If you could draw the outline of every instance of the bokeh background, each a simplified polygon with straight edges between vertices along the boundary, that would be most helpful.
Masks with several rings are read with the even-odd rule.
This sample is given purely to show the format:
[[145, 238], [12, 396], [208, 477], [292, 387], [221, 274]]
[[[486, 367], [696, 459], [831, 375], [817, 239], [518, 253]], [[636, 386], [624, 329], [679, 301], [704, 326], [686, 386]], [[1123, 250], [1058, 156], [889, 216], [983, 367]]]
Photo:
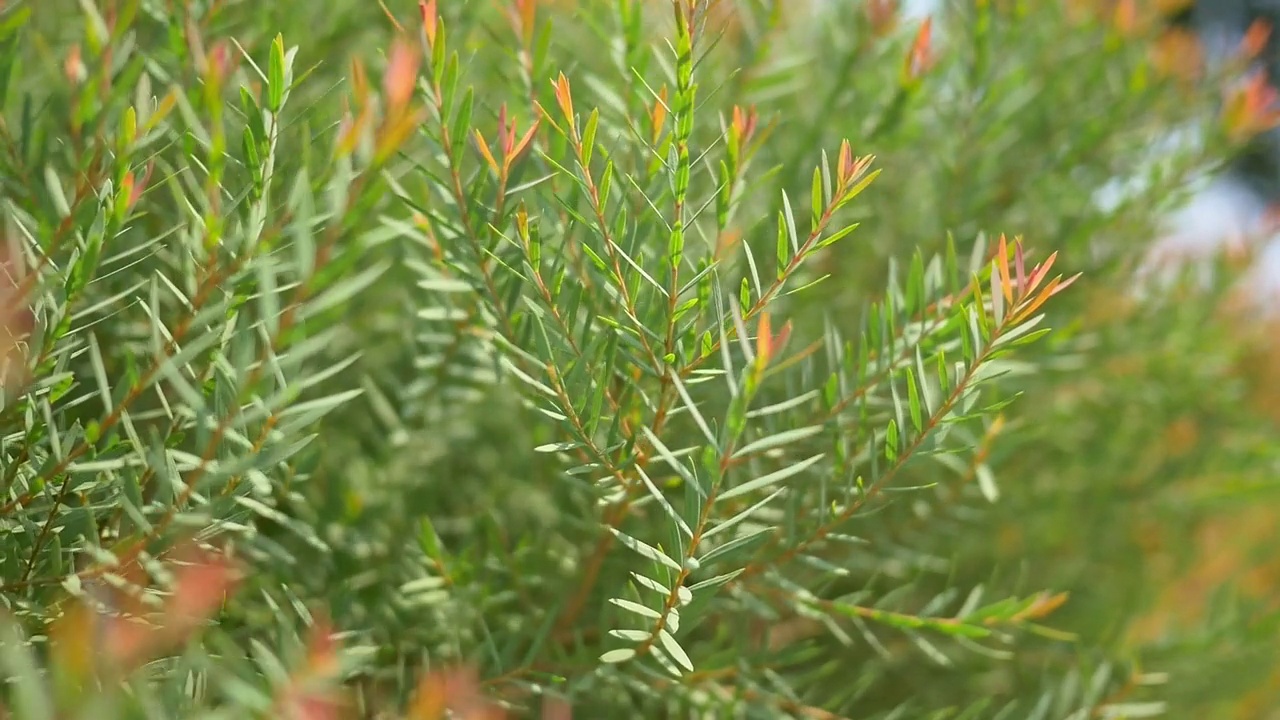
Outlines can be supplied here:
[[[911, 0], [736, 0], [719, 4], [720, 40], [699, 71], [722, 82], [707, 111], [754, 106], [767, 136], [755, 165], [777, 169], [745, 201], [767, 209], [739, 230], [768, 257], [778, 188], [804, 194], [820, 152], [848, 138], [858, 154], [874, 154], [883, 173], [850, 210], [859, 232], [820, 258], [827, 282], [787, 303], [798, 336], [816, 338], [827, 323], [854, 330], [867, 303], [886, 291], [886, 267], [955, 243], [962, 255], [999, 234], [1022, 237], [1039, 259], [1056, 250], [1062, 271], [1084, 275], [1051, 309], [1049, 335], [1032, 363], [1007, 368], [1022, 395], [969, 440], [984, 449], [982, 476], [944, 484], [924, 465], [901, 482], [930, 489], [926, 501], [897, 503], [867, 520], [862, 531], [878, 548], [851, 565], [869, 590], [932, 597], [954, 587], [984, 586], [996, 594], [1065, 593], [1050, 622], [1060, 642], [1019, 645], [1016, 663], [968, 655], [948, 667], [885, 660], [866, 703], [875, 712], [911, 701], [942, 708], [960, 697], [1018, 695], [1064, 673], [1087, 686], [1104, 660], [1125, 662], [1145, 687], [1127, 689], [1153, 702], [1130, 709], [1179, 719], [1270, 720], [1280, 717], [1280, 251], [1270, 226], [1280, 195], [1280, 154], [1270, 72], [1280, 64], [1280, 40], [1260, 24], [1280, 17], [1280, 4], [1241, 0]], [[337, 626], [360, 632], [374, 659], [369, 686], [395, 685], [426, 652], [466, 656], [453, 633], [470, 615], [407, 603], [402, 588], [419, 573], [424, 517], [442, 540], [517, 586], [523, 559], [562, 542], [586, 507], [567, 501], [559, 465], [533, 448], [556, 440], [500, 385], [451, 394], [424, 385], [414, 312], [425, 302], [412, 274], [401, 267], [343, 309], [342, 329], [326, 352], [335, 359], [359, 348], [361, 359], [325, 387], [359, 387], [365, 394], [323, 420], [319, 437], [292, 467], [278, 510], [313, 531], [304, 538], [274, 525], [262, 531], [291, 563], [261, 563], [228, 613], [227, 626], [247, 637], [275, 624], [278, 608], [322, 604]], [[163, 48], [175, 38], [175, 3], [206, 37], [232, 37], [248, 56], [263, 57], [277, 32], [299, 47], [296, 66], [311, 70], [291, 99], [319, 133], [341, 118], [353, 57], [379, 78], [398, 23], [417, 23], [418, 4], [407, 0], [172, 0], [140, 3], [139, 46]], [[491, 123], [505, 101], [523, 128], [533, 115], [522, 92], [551, 105], [551, 76], [522, 79], [511, 9], [531, 5], [546, 23], [544, 66], [573, 76], [577, 101], [614, 110], [605, 0], [440, 0], [452, 43], [468, 58], [467, 80], [477, 86], [475, 116]], [[15, 77], [14, 86], [38, 94], [85, 32], [75, 1], [31, 2], [27, 65], [52, 70]], [[384, 227], [368, 242], [370, 253], [403, 262]], [[410, 142], [397, 169], [403, 172], [428, 151]], [[871, 663], [862, 646], [832, 662]], [[305, 155], [300, 133], [281, 154]]]

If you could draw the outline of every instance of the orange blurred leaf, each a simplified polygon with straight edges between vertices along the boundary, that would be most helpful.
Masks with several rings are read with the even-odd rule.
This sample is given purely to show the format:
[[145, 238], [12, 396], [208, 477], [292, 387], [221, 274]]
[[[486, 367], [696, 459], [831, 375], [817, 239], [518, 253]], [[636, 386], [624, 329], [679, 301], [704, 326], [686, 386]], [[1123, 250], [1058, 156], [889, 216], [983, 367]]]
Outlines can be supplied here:
[[419, 4], [420, 16], [423, 23], [423, 30], [427, 45], [429, 49], [434, 49], [437, 35], [439, 18], [436, 0], [419, 0]]
[[667, 115], [667, 106], [668, 92], [667, 88], [664, 84], [658, 91], [652, 110], [650, 114], [651, 124], [652, 143], [657, 144], [658, 140], [660, 139]]
[[351, 75], [352, 93], [358, 106], [362, 107], [367, 104], [369, 95], [369, 86], [367, 74], [363, 64], [359, 58], [353, 58], [351, 64]]
[[35, 317], [29, 304], [28, 278], [16, 246], [0, 238], [0, 389], [9, 388], [26, 381], [28, 352], [27, 340], [34, 329]]
[[1241, 43], [1241, 51], [1245, 58], [1252, 60], [1258, 57], [1266, 48], [1272, 29], [1270, 23], [1261, 18], [1254, 21], [1247, 30]]
[[1118, 0], [1115, 7], [1113, 17], [1114, 26], [1122, 35], [1128, 37], [1134, 35], [1138, 30], [1138, 23], [1139, 15], [1136, 0]]
[[483, 697], [477, 675], [473, 669], [467, 668], [428, 673], [420, 680], [417, 693], [409, 709], [406, 720], [444, 720], [445, 716], [455, 720], [502, 720], [505, 716], [501, 709]]
[[1224, 123], [1228, 138], [1235, 142], [1242, 142], [1280, 125], [1280, 109], [1277, 102], [1277, 92], [1268, 81], [1265, 73], [1257, 70], [1244, 82], [1234, 87], [1229, 91], [1223, 112]]
[[50, 628], [52, 670], [65, 680], [78, 685], [90, 676], [94, 671], [96, 654], [93, 642], [96, 619], [92, 610], [82, 603], [76, 601], [68, 609]]
[[64, 74], [70, 83], [78, 85], [83, 82], [87, 76], [87, 69], [83, 61], [80, 46], [77, 44], [72, 47], [64, 61]]
[[1013, 620], [1017, 622], [1042, 619], [1054, 612], [1067, 602], [1070, 594], [1064, 592], [1055, 594], [1040, 593], [1029, 606], [1014, 616]]
[[762, 312], [759, 318], [757, 333], [757, 360], [761, 366], [767, 366], [772, 356], [773, 347], [772, 343], [773, 339], [771, 325], [771, 319], [768, 312]]
[[526, 47], [532, 44], [535, 28], [537, 1], [533, 0], [513, 0], [513, 13], [522, 42]]
[[883, 37], [891, 32], [897, 25], [899, 14], [899, 0], [866, 0], [864, 8], [872, 33], [876, 37]]
[[392, 45], [384, 78], [384, 91], [387, 97], [389, 114], [394, 114], [397, 110], [407, 106], [416, 85], [420, 59], [415, 48], [401, 38], [397, 38]]
[[1183, 29], [1172, 29], [1163, 33], [1155, 42], [1152, 48], [1152, 61], [1155, 68], [1161, 73], [1182, 80], [1193, 80], [1200, 76], [1204, 67], [1203, 47], [1196, 32]]
[[906, 60], [905, 75], [908, 81], [912, 83], [917, 81], [932, 68], [936, 60], [932, 45], [932, 17], [930, 16], [924, 19], [916, 35]]
[[160, 612], [149, 618], [135, 617], [115, 617], [107, 619], [103, 635], [105, 653], [121, 668], [131, 668], [184, 642], [210, 617], [216, 612], [239, 581], [239, 575], [235, 567], [224, 555], [187, 547], [181, 552], [191, 558], [175, 570], [172, 592], [164, 603]]

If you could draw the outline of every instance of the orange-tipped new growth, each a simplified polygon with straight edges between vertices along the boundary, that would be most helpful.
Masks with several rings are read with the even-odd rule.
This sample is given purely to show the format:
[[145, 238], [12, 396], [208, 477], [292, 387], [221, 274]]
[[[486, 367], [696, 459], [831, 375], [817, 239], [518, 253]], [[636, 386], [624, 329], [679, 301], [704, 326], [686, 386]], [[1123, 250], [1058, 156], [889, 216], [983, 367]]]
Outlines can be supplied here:
[[1277, 92], [1268, 81], [1266, 74], [1261, 71], [1256, 71], [1244, 83], [1230, 90], [1223, 112], [1225, 128], [1228, 138], [1234, 142], [1243, 142], [1280, 124], [1280, 108], [1277, 104]]
[[932, 45], [932, 17], [926, 17], [919, 28], [905, 61], [904, 72], [904, 77], [908, 85], [915, 85], [923, 75], [931, 69], [936, 61], [936, 57]]
[[[1003, 324], [1013, 325], [1026, 320], [1050, 298], [1065, 290], [1079, 278], [1080, 274], [1064, 280], [1061, 276], [1055, 277], [1040, 289], [1057, 258], [1057, 252], [1050, 254], [1043, 263], [1027, 271], [1020, 239], [1015, 239], [1013, 251], [1013, 267], [1010, 266], [1010, 254], [1006, 237], [1002, 235], [999, 240], [994, 260], [995, 266], [990, 282], [992, 295], [998, 291], [1003, 305], [1009, 309], [1003, 317]], [[977, 299], [982, 302], [980, 292]]]
[[1028, 275], [1025, 269], [1020, 240], [1015, 240], [1015, 248], [1016, 276], [1011, 277], [1006, 239], [1002, 236], [1000, 240], [997, 267], [1002, 286], [1002, 293], [1011, 307], [1006, 322], [1015, 323], [1020, 322], [1028, 318], [1041, 307], [1047, 300], [1065, 290], [1078, 280], [1081, 275], [1077, 274], [1064, 280], [1062, 276], [1057, 276], [1044, 284], [1058, 256], [1057, 252], [1051, 253], [1042, 264], [1033, 267]]
[[658, 90], [653, 107], [650, 113], [651, 127], [651, 142], [656, 145], [660, 139], [668, 113], [668, 90], [665, 84]]
[[735, 105], [732, 110], [732, 119], [729, 131], [729, 148], [732, 157], [736, 159], [741, 157], [749, 145], [755, 134], [758, 124], [758, 112], [754, 106], [745, 109]]
[[501, 168], [492, 153], [487, 142], [479, 128], [474, 128], [472, 132], [476, 147], [485, 162], [496, 175], [501, 175]]
[[863, 176], [874, 160], [874, 156], [854, 157], [848, 139], [841, 142], [838, 158], [838, 186], [843, 189]]
[[498, 177], [505, 178], [509, 175], [511, 167], [530, 145], [540, 124], [538, 119], [520, 136], [515, 119], [508, 120], [507, 106], [504, 102], [499, 108], [498, 121], [498, 146], [501, 153], [501, 163], [494, 155], [489, 145], [478, 128], [473, 130], [473, 136], [478, 150], [484, 160]]
[[571, 132], [576, 133], [576, 126], [574, 116], [574, 110], [570, 85], [569, 81], [562, 71], [553, 82], [554, 93], [556, 101], [562, 113], [565, 117]]
[[436, 42], [438, 23], [439, 19], [436, 0], [419, 0], [419, 7], [423, 28], [424, 39], [429, 50], [434, 50]]
[[848, 139], [842, 141], [839, 151], [837, 162], [837, 180], [834, 195], [833, 209], [838, 208], [861, 192], [875, 177], [875, 173], [868, 175], [867, 171], [875, 160], [875, 156], [854, 157]]
[[514, 118], [508, 120], [505, 102], [500, 108], [499, 119], [499, 128], [504, 172], [509, 171], [511, 164], [520, 157], [530, 144], [540, 123], [535, 119], [533, 123], [523, 134], [518, 136], [517, 124]]
[[997, 266], [1003, 296], [1006, 302], [1010, 304], [1014, 303], [1014, 294], [1010, 274], [1008, 262], [1008, 250], [1006, 237], [1002, 234], [999, 239], [998, 248], [998, 255], [999, 259]]

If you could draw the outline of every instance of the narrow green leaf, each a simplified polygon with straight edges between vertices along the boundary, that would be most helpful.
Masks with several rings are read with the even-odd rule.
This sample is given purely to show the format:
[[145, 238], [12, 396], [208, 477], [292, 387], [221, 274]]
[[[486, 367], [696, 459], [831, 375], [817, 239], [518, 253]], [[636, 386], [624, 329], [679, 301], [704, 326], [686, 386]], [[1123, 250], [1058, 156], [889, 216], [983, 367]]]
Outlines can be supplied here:
[[569, 451], [584, 446], [579, 442], [558, 442], [540, 445], [534, 448], [534, 452], [543, 453], [556, 453]]
[[57, 212], [60, 219], [68, 217], [71, 213], [71, 209], [66, 196], [60, 179], [52, 166], [46, 166], [44, 173], [46, 187], [49, 193], [49, 198], [53, 202], [55, 211]]
[[584, 125], [581, 138], [582, 148], [582, 152], [583, 172], [590, 176], [590, 165], [595, 145], [595, 138], [597, 133], [599, 120], [599, 109], [594, 107]]
[[798, 462], [789, 464], [778, 470], [729, 489], [718, 496], [718, 500], [727, 500], [765, 488], [781, 482], [807, 470], [823, 458], [826, 453], [820, 453]]
[[784, 431], [758, 439], [746, 445], [734, 453], [733, 458], [739, 458], [748, 455], [778, 448], [813, 436], [823, 431], [823, 426], [817, 425]]
[[53, 720], [56, 716], [55, 705], [32, 651], [33, 644], [23, 635], [17, 625], [8, 616], [0, 617], [0, 664], [4, 665], [6, 678], [11, 683], [10, 694], [10, 708], [23, 720]]
[[608, 602], [622, 609], [643, 617], [656, 620], [662, 617], [658, 611], [635, 602], [620, 598], [611, 598]]
[[[818, 228], [822, 218], [824, 203], [824, 190], [822, 169], [815, 167], [812, 179], [811, 188], [811, 227], [816, 230]], [[825, 152], [824, 153], [824, 165], [826, 161]]]
[[782, 194], [784, 209], [783, 214], [787, 235], [791, 246], [792, 254], [798, 254], [800, 247], [794, 216], [788, 193], [783, 189]]
[[606, 664], [616, 664], [628, 661], [636, 656], [636, 650], [629, 648], [622, 648], [609, 651], [600, 656], [600, 661]]
[[282, 106], [285, 89], [285, 49], [282, 35], [277, 34], [272, 43], [269, 57], [268, 80], [268, 110], [273, 113], [278, 113]]
[[908, 389], [908, 398], [909, 412], [913, 428], [918, 433], [923, 432], [923, 416], [921, 404], [920, 390], [917, 383], [915, 374], [909, 369], [905, 371]]
[[998, 501], [999, 497], [999, 492], [994, 475], [989, 466], [984, 463], [980, 463], [975, 468], [975, 475], [980, 489], [985, 498], [990, 502], [994, 503]]
[[666, 586], [651, 578], [632, 572], [631, 576], [639, 585], [655, 592], [662, 596], [668, 596], [670, 591]]
[[638, 539], [624, 533], [614, 528], [609, 528], [610, 532], [624, 545], [643, 557], [667, 567], [677, 572], [682, 570], [681, 565], [677, 562], [652, 546]]
[[738, 537], [712, 549], [699, 559], [703, 567], [710, 567], [718, 562], [723, 562], [736, 553], [751, 550], [757, 547], [775, 532], [775, 527], [766, 527], [749, 534]]
[[763, 499], [729, 519], [705, 531], [702, 535], [702, 540], [705, 541], [723, 531], [729, 530], [752, 517], [761, 509], [783, 494], [788, 488], [779, 488]]
[[776, 242], [776, 272], [778, 278], [783, 278], [787, 275], [787, 270], [791, 257], [791, 252], [789, 248], [788, 241], [787, 226], [784, 214], [779, 212]]
[[705, 590], [713, 589], [723, 585], [731, 581], [743, 572], [742, 568], [720, 575], [694, 584], [690, 589], [693, 593], [700, 593]]
[[663, 649], [683, 668], [689, 672], [693, 671], [694, 667], [690, 659], [684, 650], [679, 644], [671, 633], [664, 629], [659, 634], [660, 643]]
[[692, 538], [694, 534], [685, 519], [681, 517], [648, 475], [643, 468], [637, 466], [636, 470], [650, 494], [667, 515], [686, 538]]
[[455, 116], [450, 128], [451, 151], [454, 162], [458, 162], [461, 157], [470, 131], [472, 114], [474, 103], [474, 89], [468, 86], [464, 93], [462, 102]]
[[[779, 414], [798, 407], [821, 397], [822, 391], [817, 390], [813, 390], [789, 399], [764, 407], [749, 411], [746, 416], [749, 418], [759, 418]], [[833, 374], [832, 379], [836, 378]]]
[[[683, 404], [707, 440], [710, 447], [718, 447], [718, 442], [715, 435], [710, 426], [701, 413], [689, 393], [677, 370], [673, 367], [668, 369], [668, 376], [679, 394]], [[650, 434], [650, 440], [657, 439]]]

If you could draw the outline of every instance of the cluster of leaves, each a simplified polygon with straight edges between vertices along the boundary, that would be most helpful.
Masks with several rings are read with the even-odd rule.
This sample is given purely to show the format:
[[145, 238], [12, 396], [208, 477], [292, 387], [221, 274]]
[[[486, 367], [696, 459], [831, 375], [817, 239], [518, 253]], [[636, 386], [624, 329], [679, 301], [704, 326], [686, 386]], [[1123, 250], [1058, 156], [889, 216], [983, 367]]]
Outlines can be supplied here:
[[[11, 708], [18, 718], [91, 718], [109, 720], [174, 718], [176, 712], [191, 718], [242, 718], [248, 711], [263, 716], [304, 720], [330, 720], [351, 715], [352, 699], [341, 691], [340, 679], [351, 673], [353, 656], [342, 651], [341, 639], [324, 618], [307, 617], [307, 637], [287, 636], [271, 651], [259, 643], [248, 652], [217, 633], [202, 648], [191, 642], [242, 580], [242, 571], [224, 555], [182, 542], [162, 572], [167, 578], [167, 595], [112, 593], [99, 595], [111, 609], [101, 612], [82, 602], [71, 601], [50, 629], [47, 672], [43, 671], [32, 644], [15, 625], [7, 624], [0, 655], [8, 680], [14, 684]], [[451, 669], [424, 675], [412, 701], [399, 717], [405, 720], [500, 720], [506, 716], [498, 706], [483, 697], [475, 674]], [[566, 707], [547, 703], [543, 717], [568, 718]], [[174, 649], [187, 649], [174, 657]]]
[[[10, 683], [0, 702], [18, 720], [52, 717], [444, 717], [496, 717], [500, 709], [552, 718], [629, 716], [1085, 718], [1200, 712], [1253, 686], [1201, 687], [1158, 703], [1143, 651], [1170, 672], [1265, 629], [1273, 616], [1240, 600], [1222, 622], [1149, 640], [1132, 631], [1177, 572], [1154, 567], [1151, 535], [1211, 524], [1233, 490], [1200, 482], [1233, 473], [1235, 495], [1273, 493], [1267, 423], [1244, 407], [1243, 345], [1207, 296], [1170, 300], [1183, 284], [1139, 296], [1128, 278], [1177, 190], [1267, 120], [1256, 84], [1230, 97], [1221, 123], [1204, 87], [1158, 74], [1130, 2], [1099, 16], [1078, 3], [964, 2], [931, 20], [904, 21], [890, 2], [811, 4], [789, 0], [436, 3], [371, 10], [368, 3], [263, 2], [265, 16], [238, 4], [84, 0], [75, 24], [34, 0], [0, 10], [0, 179], [5, 188], [0, 287], [1, 599], [15, 627], [2, 643]], [[1174, 124], [1195, 126], [1205, 141], [1153, 160], [1151, 140]], [[192, 565], [190, 540], [227, 553]], [[1280, 667], [1260, 642], [1248, 657], [1256, 668]], [[1097, 190], [1118, 177], [1132, 182], [1104, 203]]]

